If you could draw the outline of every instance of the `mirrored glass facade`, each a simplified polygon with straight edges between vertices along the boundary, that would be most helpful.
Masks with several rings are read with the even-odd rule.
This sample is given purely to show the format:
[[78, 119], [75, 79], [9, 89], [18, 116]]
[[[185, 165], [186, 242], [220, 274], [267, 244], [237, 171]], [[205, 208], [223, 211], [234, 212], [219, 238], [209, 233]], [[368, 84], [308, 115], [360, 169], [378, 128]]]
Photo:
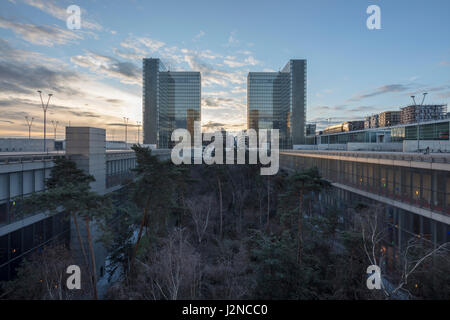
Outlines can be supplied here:
[[306, 98], [306, 60], [290, 60], [280, 72], [249, 72], [247, 80], [247, 124], [249, 129], [279, 129], [280, 141], [280, 149], [292, 149], [293, 144], [304, 144], [305, 138]]
[[193, 138], [193, 133], [194, 121], [201, 121], [201, 77], [199, 72], [173, 72], [167, 70], [159, 59], [144, 59], [143, 66], [143, 114], [144, 144], [156, 144], [158, 148], [172, 148], [174, 144], [171, 140], [171, 135], [174, 130], [178, 128], [182, 128], [189, 129]]

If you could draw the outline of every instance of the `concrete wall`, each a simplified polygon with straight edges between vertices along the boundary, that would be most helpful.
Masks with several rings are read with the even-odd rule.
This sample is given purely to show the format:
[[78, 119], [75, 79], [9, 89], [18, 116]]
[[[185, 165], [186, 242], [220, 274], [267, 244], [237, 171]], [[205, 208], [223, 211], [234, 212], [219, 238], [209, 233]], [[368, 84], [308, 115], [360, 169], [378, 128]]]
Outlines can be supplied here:
[[[428, 148], [426, 147], [429, 147], [429, 151], [434, 153], [443, 152], [450, 152], [450, 141], [441, 140], [443, 141], [435, 140], [420, 140], [419, 143], [419, 149], [424, 150]], [[416, 152], [418, 147], [418, 143], [417, 140], [404, 140], [403, 143], [403, 152]]]
[[347, 144], [319, 144], [318, 146], [318, 150], [347, 150]]
[[293, 145], [293, 150], [318, 150], [318, 145]]
[[347, 151], [389, 151], [400, 152], [404, 149], [402, 143], [386, 142], [382, 143], [348, 143], [347, 146]]
[[[91, 190], [103, 195], [106, 191], [105, 181], [106, 177], [106, 131], [103, 129], [88, 127], [66, 127], [66, 155], [77, 164], [79, 168], [92, 175], [97, 180], [91, 184]], [[95, 241], [100, 237], [101, 233], [94, 221], [90, 221], [90, 227], [91, 235], [93, 239], [97, 275], [101, 274], [101, 269], [104, 269], [105, 260], [107, 256], [107, 252], [101, 244]], [[71, 220], [71, 247], [77, 260], [84, 261], [79, 240], [73, 219]], [[78, 223], [85, 252], [89, 255], [87, 232], [85, 221], [78, 217]]]
[[78, 167], [88, 173], [94, 176], [96, 181], [91, 184], [92, 191], [102, 194], [105, 192], [106, 165], [105, 159], [106, 151], [106, 133], [104, 129], [85, 127], [66, 127], [66, 154], [71, 160], [75, 161]]

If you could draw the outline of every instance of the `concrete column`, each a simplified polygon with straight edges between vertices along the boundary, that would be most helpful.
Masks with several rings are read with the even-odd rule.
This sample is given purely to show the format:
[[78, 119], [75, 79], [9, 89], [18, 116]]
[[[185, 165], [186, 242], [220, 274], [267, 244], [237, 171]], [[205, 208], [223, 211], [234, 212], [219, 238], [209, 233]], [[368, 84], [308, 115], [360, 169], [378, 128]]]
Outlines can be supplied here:
[[96, 181], [91, 184], [92, 191], [102, 194], [105, 194], [106, 162], [106, 134], [105, 129], [86, 127], [66, 127], [66, 155], [77, 164], [77, 167], [92, 175]]
[[[83, 170], [93, 176], [96, 181], [91, 183], [91, 190], [100, 194], [106, 193], [106, 185], [105, 181], [106, 175], [106, 135], [104, 129], [88, 127], [66, 127], [66, 156], [77, 164], [78, 168]], [[91, 234], [93, 238], [97, 276], [100, 274], [100, 270], [104, 265], [107, 253], [101, 244], [96, 241], [100, 235], [100, 230], [92, 220], [90, 223]], [[73, 221], [71, 221], [71, 247], [75, 256], [80, 263], [84, 262], [79, 241]], [[84, 219], [78, 216], [78, 223], [83, 243], [87, 254], [89, 255], [87, 234]]]

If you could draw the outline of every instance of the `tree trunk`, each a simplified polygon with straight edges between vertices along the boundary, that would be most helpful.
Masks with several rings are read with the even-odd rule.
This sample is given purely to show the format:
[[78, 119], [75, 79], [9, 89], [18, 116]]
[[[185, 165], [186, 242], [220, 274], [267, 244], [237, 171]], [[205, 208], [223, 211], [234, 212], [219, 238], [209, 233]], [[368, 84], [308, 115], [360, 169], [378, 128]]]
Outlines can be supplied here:
[[147, 218], [150, 201], [150, 197], [148, 197], [146, 203], [144, 210], [144, 214], [142, 220], [141, 219], [140, 229], [138, 235], [138, 236], [133, 253], [130, 264], [130, 271], [133, 266], [136, 256], [138, 248], [142, 235], [143, 228], [146, 222]]
[[[87, 270], [89, 270], [89, 273], [91, 273], [89, 266], [89, 262], [88, 259], [87, 254], [84, 247], [80, 231], [76, 216], [77, 215], [73, 212], [72, 211], [72, 216], [76, 230], [78, 239], [80, 244], [80, 246], [85, 262]], [[95, 285], [92, 280], [92, 275], [90, 275], [91, 283], [93, 290], [94, 290]]]
[[90, 231], [89, 222], [89, 217], [87, 216], [86, 215], [85, 220], [88, 238], [89, 245], [91, 258], [92, 268], [92, 277], [94, 293], [94, 299], [96, 300], [98, 299], [97, 290], [96, 269], [95, 258], [92, 240]]
[[300, 190], [299, 202], [299, 206], [298, 225], [298, 246], [297, 259], [297, 263], [300, 264], [301, 263], [302, 243], [302, 214], [303, 194], [303, 189]]
[[267, 228], [269, 227], [270, 217], [270, 179], [268, 175], [267, 190], [267, 223]]
[[220, 222], [219, 231], [220, 239], [222, 239], [223, 235], [223, 222], [222, 199], [222, 195], [221, 182], [219, 177], [217, 177], [218, 182], [219, 198], [219, 204]]

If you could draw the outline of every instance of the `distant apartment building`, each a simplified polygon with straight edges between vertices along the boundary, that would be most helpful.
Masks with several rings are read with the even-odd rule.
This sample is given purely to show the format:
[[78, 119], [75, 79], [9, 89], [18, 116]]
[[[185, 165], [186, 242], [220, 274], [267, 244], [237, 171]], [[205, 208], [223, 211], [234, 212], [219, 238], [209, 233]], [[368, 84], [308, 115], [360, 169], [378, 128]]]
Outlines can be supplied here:
[[378, 128], [379, 126], [379, 115], [377, 114], [375, 114], [370, 116], [370, 128]]
[[143, 61], [143, 128], [144, 144], [150, 144], [157, 145], [158, 148], [171, 148], [175, 144], [171, 140], [171, 135], [174, 130], [180, 128], [189, 129], [193, 138], [193, 133], [194, 121], [201, 121], [201, 77], [200, 72], [176, 72], [168, 70], [159, 59], [145, 58]]
[[285, 149], [292, 149], [293, 144], [304, 144], [306, 131], [306, 82], [307, 60], [290, 60], [282, 70], [278, 72], [249, 72], [247, 80], [247, 124], [249, 129], [279, 129], [280, 141], [280, 148]]
[[379, 127], [389, 127], [394, 126], [400, 124], [401, 112], [399, 111], [386, 111], [379, 114]]
[[411, 105], [401, 109], [401, 123], [405, 124], [409, 123], [413, 123], [434, 120], [438, 120], [446, 118], [447, 109], [447, 105]]
[[364, 118], [364, 129], [369, 129], [370, 127], [370, 116], [368, 116]]

